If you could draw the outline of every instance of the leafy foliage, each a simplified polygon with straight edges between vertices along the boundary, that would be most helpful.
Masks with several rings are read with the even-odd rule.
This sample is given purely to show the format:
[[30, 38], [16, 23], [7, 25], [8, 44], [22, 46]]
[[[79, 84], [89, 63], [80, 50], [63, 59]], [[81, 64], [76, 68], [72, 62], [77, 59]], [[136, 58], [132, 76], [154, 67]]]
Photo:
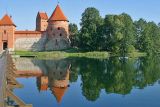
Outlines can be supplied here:
[[130, 16], [124, 13], [120, 15], [107, 15], [105, 18], [104, 31], [104, 35], [106, 35], [106, 42], [105, 42], [107, 47], [105, 47], [107, 50], [117, 54], [124, 55], [125, 57], [125, 53], [128, 53], [134, 51], [134, 46], [133, 48], [134, 40], [134, 27], [133, 22]]
[[77, 25], [73, 23], [70, 23], [69, 26], [69, 30], [71, 43], [71, 46], [78, 46], [79, 40], [78, 35], [79, 33]]
[[86, 50], [92, 51], [95, 50], [99, 50], [99, 40], [101, 35], [99, 35], [100, 26], [103, 24], [103, 21], [100, 15], [98, 10], [94, 8], [87, 8], [83, 14], [82, 13], [82, 17], [81, 21], [82, 21], [80, 25], [81, 25], [80, 34], [80, 47]]
[[116, 55], [125, 56], [129, 53], [132, 53], [138, 51], [142, 52], [146, 52], [149, 55], [160, 53], [160, 26], [156, 24], [153, 22], [148, 22], [143, 19], [139, 19], [138, 21], [133, 21], [131, 17], [127, 14], [123, 13], [119, 15], [106, 15], [104, 19], [101, 17], [99, 12], [96, 8], [90, 7], [92, 8], [87, 8], [82, 15], [81, 24], [80, 22], [81, 27], [79, 31], [78, 30], [77, 26], [74, 24], [70, 24], [70, 27], [72, 46], [77, 46], [77, 47], [87, 51], [107, 51], [111, 52]]

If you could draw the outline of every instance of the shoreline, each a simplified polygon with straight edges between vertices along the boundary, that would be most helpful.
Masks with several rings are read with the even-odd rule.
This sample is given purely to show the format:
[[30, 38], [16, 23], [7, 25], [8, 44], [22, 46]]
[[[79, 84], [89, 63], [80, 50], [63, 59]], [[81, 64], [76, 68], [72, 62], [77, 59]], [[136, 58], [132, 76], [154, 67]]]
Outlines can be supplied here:
[[[44, 52], [40, 52], [24, 51], [15, 51], [13, 55], [16, 57], [34, 57], [40, 59], [54, 59], [71, 57], [80, 58], [84, 57], [87, 58], [102, 59], [106, 59], [110, 57], [118, 57], [118, 55], [115, 55], [109, 52], [104, 52], [106, 51], [100, 52], [101, 51], [85, 52], [72, 52], [58, 51]], [[132, 58], [143, 57], [147, 55], [146, 53], [138, 52], [132, 52], [134, 53], [129, 53], [128, 52], [127, 57]]]

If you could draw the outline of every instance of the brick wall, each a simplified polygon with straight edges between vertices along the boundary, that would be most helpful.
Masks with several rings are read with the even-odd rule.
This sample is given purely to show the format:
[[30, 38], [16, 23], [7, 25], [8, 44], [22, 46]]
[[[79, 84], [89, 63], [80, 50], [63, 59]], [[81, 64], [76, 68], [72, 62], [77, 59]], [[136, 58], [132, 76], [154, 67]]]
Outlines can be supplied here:
[[68, 22], [66, 21], [52, 21], [54, 22], [50, 22], [47, 29], [48, 35], [48, 40], [46, 44], [46, 49], [47, 51], [56, 50], [60, 50], [67, 49], [70, 45], [69, 37], [68, 28]]
[[45, 47], [46, 38], [46, 34], [45, 33], [43, 34], [15, 34], [15, 50], [22, 50], [37, 51], [43, 51]]

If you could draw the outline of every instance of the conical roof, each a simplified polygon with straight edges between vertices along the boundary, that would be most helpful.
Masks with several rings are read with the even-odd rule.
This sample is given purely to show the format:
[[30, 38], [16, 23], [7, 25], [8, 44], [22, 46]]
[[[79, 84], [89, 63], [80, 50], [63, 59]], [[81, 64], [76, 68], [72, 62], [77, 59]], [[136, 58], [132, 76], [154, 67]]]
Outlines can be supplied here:
[[16, 26], [13, 22], [11, 18], [11, 17], [6, 14], [0, 21], [0, 26], [7, 25], [11, 25]]
[[57, 102], [60, 103], [61, 102], [64, 95], [67, 89], [67, 87], [64, 88], [54, 87], [52, 88], [52, 92], [56, 98]]
[[48, 21], [68, 21], [68, 20], [61, 9], [59, 5], [57, 5], [54, 11]]

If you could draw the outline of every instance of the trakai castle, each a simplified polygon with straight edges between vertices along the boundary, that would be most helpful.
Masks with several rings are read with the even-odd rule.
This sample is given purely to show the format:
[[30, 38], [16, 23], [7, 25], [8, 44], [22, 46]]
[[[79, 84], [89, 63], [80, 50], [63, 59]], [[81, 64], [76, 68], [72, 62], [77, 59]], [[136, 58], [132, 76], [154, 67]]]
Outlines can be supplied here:
[[69, 47], [70, 47], [69, 33], [68, 24], [69, 21], [68, 20], [61, 9], [59, 5], [57, 5], [54, 11], [50, 17], [49, 19], [47, 14], [42, 12], [38, 12], [36, 20], [36, 29], [35, 31], [23, 30], [18, 31], [16, 30], [16, 26], [12, 19], [9, 15], [6, 14], [0, 21], [0, 51], [4, 50], [7, 48], [11, 51], [17, 50], [21, 50], [40, 51], [44, 51], [61, 50], [65, 49]]

